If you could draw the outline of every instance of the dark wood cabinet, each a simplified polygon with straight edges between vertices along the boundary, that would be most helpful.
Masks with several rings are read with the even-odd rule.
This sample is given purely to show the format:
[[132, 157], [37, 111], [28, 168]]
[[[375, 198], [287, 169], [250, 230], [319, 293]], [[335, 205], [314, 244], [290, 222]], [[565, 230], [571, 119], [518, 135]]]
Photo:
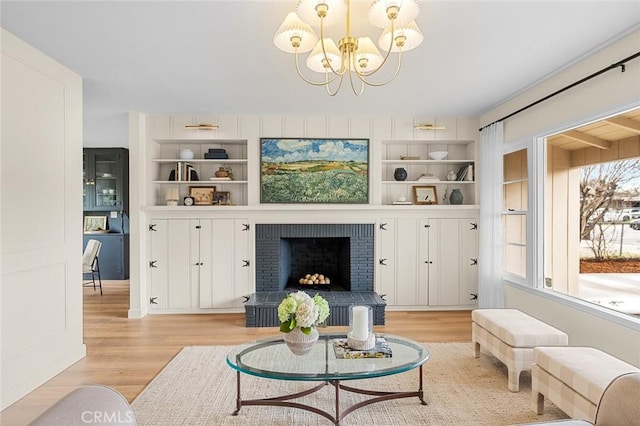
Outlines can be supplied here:
[[84, 148], [83, 153], [83, 204], [84, 216], [106, 216], [108, 233], [86, 233], [83, 237], [83, 250], [89, 239], [96, 239], [102, 243], [99, 259], [100, 271], [102, 279], [111, 280], [121, 280], [129, 278], [129, 224], [128, 216], [129, 202], [129, 154], [126, 148]]
[[83, 252], [88, 240], [93, 239], [100, 241], [102, 244], [98, 259], [101, 278], [104, 280], [122, 280], [129, 279], [129, 234], [113, 233], [105, 234], [85, 234], [83, 237]]
[[83, 153], [83, 210], [91, 212], [100, 211], [107, 211], [128, 212], [129, 162], [128, 150], [123, 148], [84, 148]]

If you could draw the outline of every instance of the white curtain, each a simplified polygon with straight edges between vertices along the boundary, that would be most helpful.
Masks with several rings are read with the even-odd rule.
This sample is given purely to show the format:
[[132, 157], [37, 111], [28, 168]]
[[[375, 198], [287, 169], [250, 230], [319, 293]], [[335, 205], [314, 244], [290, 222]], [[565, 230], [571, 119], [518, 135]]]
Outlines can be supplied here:
[[479, 178], [480, 182], [480, 209], [479, 232], [479, 285], [478, 304], [479, 308], [502, 308], [504, 304], [502, 274], [502, 253], [503, 249], [502, 236], [503, 172], [503, 122], [498, 122], [483, 129], [481, 134]]

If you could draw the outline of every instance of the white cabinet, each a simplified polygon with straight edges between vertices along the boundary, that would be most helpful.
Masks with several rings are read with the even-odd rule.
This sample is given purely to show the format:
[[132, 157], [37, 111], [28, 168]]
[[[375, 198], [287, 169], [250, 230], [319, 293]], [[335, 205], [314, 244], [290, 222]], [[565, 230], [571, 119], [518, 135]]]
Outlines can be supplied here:
[[148, 264], [149, 292], [150, 311], [164, 310], [185, 309], [191, 308], [197, 301], [198, 287], [198, 268], [194, 259], [199, 254], [193, 252], [193, 247], [198, 241], [192, 241], [194, 234], [190, 231], [194, 224], [192, 220], [175, 220], [157, 219], [149, 222]]
[[477, 306], [477, 220], [473, 218], [433, 218], [429, 219], [407, 218], [388, 218], [379, 220], [376, 234], [378, 257], [376, 280], [376, 291], [384, 297], [390, 307], [428, 307], [445, 306], [454, 308]]
[[[435, 186], [438, 198], [438, 204], [449, 204], [449, 195], [453, 189], [459, 189], [463, 195], [463, 204], [476, 204], [475, 165], [475, 140], [432, 140], [428, 141], [418, 140], [388, 140], [382, 142], [381, 179], [381, 190], [382, 204], [393, 204], [393, 202], [403, 198], [409, 201], [413, 201], [413, 186]], [[406, 180], [400, 181], [395, 180], [394, 173], [397, 168], [402, 168], [406, 170], [407, 176]], [[429, 153], [437, 151], [446, 151], [447, 155], [444, 159], [438, 160], [431, 159]], [[447, 175], [451, 170], [460, 176], [461, 180], [447, 181]], [[430, 180], [417, 180], [422, 176], [431, 176]], [[463, 170], [467, 171], [463, 178]]]
[[438, 218], [420, 220], [421, 236], [425, 243], [421, 245], [420, 254], [421, 265], [424, 265], [420, 275], [428, 280], [428, 306], [464, 306], [475, 307], [477, 303], [477, 245], [477, 220], [473, 218]]
[[151, 219], [149, 223], [149, 281], [150, 311], [196, 311], [200, 309], [241, 308], [245, 296], [251, 293], [250, 226], [246, 219]]
[[[166, 205], [166, 193], [169, 188], [179, 188], [179, 204], [181, 205], [184, 197], [189, 195], [189, 186], [197, 186], [214, 187], [217, 192], [229, 192], [231, 205], [247, 205], [247, 140], [217, 139], [152, 139], [149, 144], [149, 151], [150, 155], [147, 175], [150, 180], [151, 193], [148, 202], [152, 205]], [[210, 180], [221, 167], [231, 168], [233, 176], [233, 180]], [[205, 155], [211, 150], [224, 150], [229, 159], [204, 159]], [[196, 174], [186, 173], [182, 176], [175, 172], [178, 168], [185, 168], [190, 167]], [[193, 159], [181, 158], [180, 153], [186, 150], [193, 152]], [[197, 180], [192, 180], [197, 176]]]
[[243, 297], [248, 295], [252, 292], [250, 282], [251, 261], [249, 257], [250, 227], [247, 219], [213, 219], [211, 220], [200, 220], [201, 226], [200, 232], [201, 242], [200, 249], [201, 259], [206, 259], [207, 265], [201, 265], [199, 308], [238, 308], [243, 307]]
[[427, 305], [426, 300], [422, 301], [417, 299], [418, 261], [419, 236], [417, 232], [417, 220], [412, 218], [390, 218], [380, 220], [378, 224], [377, 237], [379, 254], [377, 269], [378, 284], [376, 291], [381, 294], [390, 306], [404, 306]]

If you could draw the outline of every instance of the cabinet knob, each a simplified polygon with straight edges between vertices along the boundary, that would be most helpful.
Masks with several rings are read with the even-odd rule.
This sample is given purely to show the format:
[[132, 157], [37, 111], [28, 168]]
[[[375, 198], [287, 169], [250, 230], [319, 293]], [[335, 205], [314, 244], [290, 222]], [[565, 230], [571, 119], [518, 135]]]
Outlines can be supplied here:
[[387, 230], [386, 225], [387, 227], [387, 223], [380, 223], [379, 225], [379, 229], [381, 230], [385, 230], [385, 231]]
[[387, 266], [387, 262], [386, 264], [387, 259], [385, 258], [381, 259], [379, 259], [379, 264], [383, 266]]
[[477, 265], [478, 262], [477, 259], [471, 258], [470, 260], [471, 262], [470, 266], [474, 266]]
[[470, 293], [471, 298], [469, 299], [472, 300], [477, 300], [478, 298], [478, 294], [474, 293]]
[[250, 265], [250, 261], [248, 260], [242, 260], [243, 264], [242, 267], [249, 267]]
[[470, 230], [477, 230], [478, 228], [478, 224], [476, 223], [470, 223], [471, 227]]
[[152, 268], [157, 268], [156, 264], [157, 262], [157, 260], [152, 260], [154, 261], [149, 261], [149, 267]]
[[156, 299], [158, 298], [156, 297], [152, 297], [149, 299], [149, 303], [152, 304], [157, 304]]
[[243, 224], [243, 228], [242, 231], [249, 231], [250, 227], [250, 225], [248, 224]]
[[158, 231], [154, 228], [158, 225], [154, 224], [149, 224], [148, 229], [150, 231], [156, 232]]
[[434, 262], [430, 261], [425, 261], [424, 263], [428, 264], [432, 264]]

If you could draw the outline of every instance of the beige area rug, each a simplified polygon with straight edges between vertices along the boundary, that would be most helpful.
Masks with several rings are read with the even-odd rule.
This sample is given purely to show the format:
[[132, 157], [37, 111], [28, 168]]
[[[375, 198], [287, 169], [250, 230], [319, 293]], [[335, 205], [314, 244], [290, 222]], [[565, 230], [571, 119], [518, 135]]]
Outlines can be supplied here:
[[[550, 403], [545, 403], [545, 413], [539, 416], [531, 410], [530, 373], [521, 374], [520, 393], [510, 393], [507, 388], [507, 369], [499, 361], [487, 354], [475, 360], [471, 343], [425, 343], [432, 355], [423, 368], [426, 406], [421, 405], [417, 397], [381, 402], [352, 412], [343, 420], [342, 425], [500, 425], [566, 418], [565, 414]], [[313, 413], [293, 408], [252, 406], [243, 406], [238, 416], [234, 416], [236, 392], [236, 374], [226, 363], [226, 355], [231, 346], [197, 346], [184, 348], [141, 393], [132, 404], [139, 424], [144, 425], [303, 425], [330, 425], [330, 420]], [[245, 399], [279, 396], [311, 387], [309, 382], [283, 381], [270, 380], [242, 374], [242, 392]], [[346, 384], [364, 389], [379, 390], [418, 390], [418, 369], [401, 374], [368, 380], [352, 381]], [[334, 395], [332, 386], [295, 401], [310, 403], [333, 414]], [[344, 407], [367, 397], [347, 392], [340, 392], [341, 406]]]

